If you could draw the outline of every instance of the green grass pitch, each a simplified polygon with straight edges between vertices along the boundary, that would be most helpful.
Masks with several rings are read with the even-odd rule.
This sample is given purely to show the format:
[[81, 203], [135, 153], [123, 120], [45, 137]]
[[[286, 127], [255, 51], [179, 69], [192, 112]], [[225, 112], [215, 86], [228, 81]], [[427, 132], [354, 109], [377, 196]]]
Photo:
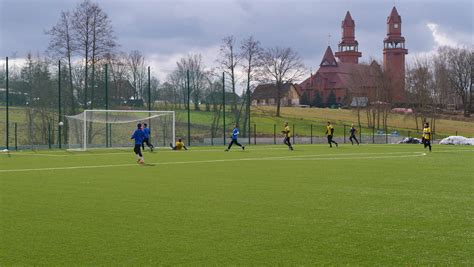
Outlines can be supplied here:
[[295, 145], [295, 151], [289, 151], [283, 146], [248, 146], [244, 152], [236, 147], [225, 153], [223, 147], [191, 148], [190, 152], [161, 149], [153, 153], [145, 152], [146, 166], [137, 166], [132, 149], [83, 152], [52, 151], [0, 153], [0, 265], [148, 265], [152, 264], [175, 265], [317, 265], [459, 265], [472, 266], [474, 262], [474, 148], [435, 145], [431, 154], [420, 145], [377, 145], [351, 146], [346, 144], [332, 149], [325, 145]]

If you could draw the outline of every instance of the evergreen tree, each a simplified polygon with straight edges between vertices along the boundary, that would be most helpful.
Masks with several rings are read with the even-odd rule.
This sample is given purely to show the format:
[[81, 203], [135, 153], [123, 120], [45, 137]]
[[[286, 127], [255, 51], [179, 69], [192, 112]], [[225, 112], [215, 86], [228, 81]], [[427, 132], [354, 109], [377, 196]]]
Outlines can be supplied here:
[[300, 104], [303, 105], [309, 105], [311, 104], [310, 101], [308, 92], [304, 92], [301, 97], [300, 100]]
[[337, 105], [336, 95], [335, 95], [334, 91], [331, 91], [327, 99], [327, 103], [328, 107], [333, 107], [331, 106]]
[[323, 107], [322, 99], [321, 95], [319, 91], [316, 91], [316, 92], [315, 96], [313, 100], [313, 105], [311, 106], [318, 107]]

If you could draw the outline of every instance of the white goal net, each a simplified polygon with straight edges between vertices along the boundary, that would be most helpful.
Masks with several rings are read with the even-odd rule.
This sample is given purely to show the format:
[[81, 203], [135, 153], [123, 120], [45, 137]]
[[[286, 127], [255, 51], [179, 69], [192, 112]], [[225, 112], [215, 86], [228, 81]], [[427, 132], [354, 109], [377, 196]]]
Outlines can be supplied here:
[[129, 147], [133, 145], [134, 141], [130, 139], [132, 134], [137, 127], [137, 123], [146, 124], [150, 130], [149, 142], [155, 146], [167, 146], [175, 141], [175, 115], [174, 111], [155, 111], [133, 110], [85, 110], [81, 113], [73, 116], [67, 116], [67, 132], [69, 149], [84, 150], [95, 148], [106, 148]]

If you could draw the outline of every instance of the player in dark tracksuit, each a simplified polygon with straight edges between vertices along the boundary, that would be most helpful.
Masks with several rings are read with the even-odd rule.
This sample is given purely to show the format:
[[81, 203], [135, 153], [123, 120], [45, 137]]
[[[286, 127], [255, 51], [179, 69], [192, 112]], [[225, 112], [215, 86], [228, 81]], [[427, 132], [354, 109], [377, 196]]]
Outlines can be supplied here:
[[145, 149], [145, 144], [149, 147], [152, 152], [154, 147], [149, 141], [150, 135], [151, 133], [149, 128], [148, 128], [146, 123], [144, 123], [144, 126], [143, 131], [145, 136], [143, 141], [142, 146], [143, 152]]
[[239, 124], [235, 124], [235, 126], [232, 132], [231, 141], [228, 147], [225, 151], [229, 151], [233, 144], [237, 144], [236, 145], [241, 147], [243, 151], [244, 149], [245, 151], [245, 146], [241, 145], [237, 140], [239, 132], [238, 125]]
[[332, 143], [334, 143], [338, 148], [338, 143], [333, 140], [334, 130], [334, 129], [330, 122], [328, 121], [327, 125], [327, 129], [326, 133], [328, 141], [329, 144], [332, 149]]
[[354, 124], [352, 124], [352, 126], [350, 130], [350, 136], [349, 140], [351, 141], [352, 145], [354, 144], [353, 140], [355, 140], [358, 146], [359, 144], [358, 138], [357, 140], [355, 133], [356, 135], [357, 130], [354, 126]]
[[141, 151], [141, 146], [143, 145], [143, 141], [145, 137], [145, 135], [141, 127], [141, 123], [137, 124], [137, 129], [136, 129], [131, 137], [132, 140], [133, 138], [135, 142], [134, 151], [137, 156], [137, 162], [140, 164], [144, 164], [144, 158]]

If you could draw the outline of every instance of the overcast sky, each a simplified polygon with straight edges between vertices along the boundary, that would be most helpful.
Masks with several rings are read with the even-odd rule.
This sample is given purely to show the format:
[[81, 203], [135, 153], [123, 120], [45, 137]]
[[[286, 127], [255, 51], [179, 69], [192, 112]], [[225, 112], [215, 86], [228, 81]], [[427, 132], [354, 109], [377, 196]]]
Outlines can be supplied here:
[[[328, 42], [335, 51], [341, 35], [341, 21], [349, 9], [356, 24], [356, 38], [359, 42], [359, 50], [363, 55], [362, 60], [367, 61], [371, 58], [382, 59], [382, 42], [386, 34], [386, 19], [395, 4], [402, 18], [402, 32], [406, 39], [406, 46], [409, 51], [409, 59], [416, 55], [428, 53], [440, 45], [473, 45], [474, 8], [472, 0], [395, 0], [285, 0], [127, 0], [97, 0], [97, 2], [109, 16], [122, 51], [139, 50], [145, 55], [155, 74], [162, 80], [174, 69], [176, 60], [188, 53], [201, 53], [207, 66], [214, 65], [222, 38], [228, 35], [234, 35], [239, 41], [252, 34], [265, 47], [291, 47], [299, 53], [308, 69], [314, 71], [319, 64]], [[77, 0], [0, 0], [0, 57], [22, 58], [30, 51], [34, 53], [43, 53], [48, 45], [48, 37], [43, 33], [57, 22], [61, 11], [71, 10], [81, 1]]]

